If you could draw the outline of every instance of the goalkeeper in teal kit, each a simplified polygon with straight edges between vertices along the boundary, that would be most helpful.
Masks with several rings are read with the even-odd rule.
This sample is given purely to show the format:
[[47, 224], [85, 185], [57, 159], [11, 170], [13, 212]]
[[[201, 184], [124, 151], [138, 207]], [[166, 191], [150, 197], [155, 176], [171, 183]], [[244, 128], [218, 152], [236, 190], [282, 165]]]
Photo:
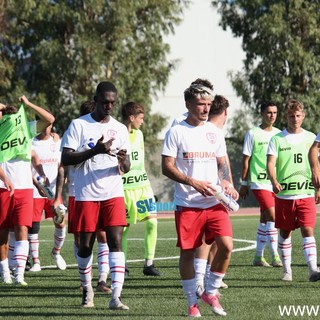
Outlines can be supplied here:
[[[159, 272], [154, 266], [153, 262], [157, 239], [157, 227], [156, 204], [154, 194], [144, 166], [144, 140], [142, 131], [139, 128], [143, 122], [144, 112], [143, 106], [134, 102], [127, 102], [122, 109], [122, 116], [124, 124], [127, 126], [128, 130], [131, 148], [131, 153], [130, 158], [131, 166], [130, 171], [122, 176], [123, 181], [128, 225], [124, 230], [122, 241], [122, 245], [126, 260], [128, 250], [127, 239], [129, 230], [131, 224], [135, 224], [139, 221], [144, 222], [145, 226], [144, 247], [144, 253], [145, 263], [143, 269], [144, 276], [160, 276]], [[129, 271], [126, 266], [126, 272], [128, 275]]]

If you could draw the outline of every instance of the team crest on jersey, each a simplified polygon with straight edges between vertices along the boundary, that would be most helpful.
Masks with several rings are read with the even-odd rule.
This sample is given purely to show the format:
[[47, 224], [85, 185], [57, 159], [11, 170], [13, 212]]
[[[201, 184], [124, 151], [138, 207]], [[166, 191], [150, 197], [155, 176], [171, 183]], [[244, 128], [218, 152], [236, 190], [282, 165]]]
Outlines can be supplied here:
[[214, 144], [216, 142], [217, 138], [215, 133], [211, 133], [209, 131], [206, 135], [208, 140], [211, 144]]
[[116, 137], [116, 133], [118, 133], [114, 130], [110, 129], [107, 131], [107, 136], [110, 138], [115, 138]]

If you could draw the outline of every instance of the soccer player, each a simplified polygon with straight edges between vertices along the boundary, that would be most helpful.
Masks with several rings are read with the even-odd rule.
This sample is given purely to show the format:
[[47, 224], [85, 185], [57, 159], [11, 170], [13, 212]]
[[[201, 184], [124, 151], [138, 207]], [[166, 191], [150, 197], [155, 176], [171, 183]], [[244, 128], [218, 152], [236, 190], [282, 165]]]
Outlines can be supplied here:
[[131, 151], [130, 160], [131, 164], [130, 171], [122, 176], [124, 187], [126, 207], [127, 225], [123, 234], [122, 246], [127, 260], [127, 238], [129, 230], [131, 224], [136, 224], [138, 220], [144, 222], [145, 227], [144, 246], [144, 255], [145, 261], [143, 270], [143, 274], [147, 276], [160, 276], [160, 272], [155, 267], [153, 263], [157, 239], [157, 227], [156, 204], [153, 191], [144, 166], [144, 141], [143, 134], [139, 127], [143, 124], [144, 112], [144, 106], [135, 102], [127, 102], [122, 108], [122, 119], [128, 130], [131, 147]]
[[[9, 235], [8, 250], [9, 268], [11, 272], [11, 274], [14, 274], [15, 270], [14, 252], [15, 240], [15, 235], [13, 230], [10, 230]], [[45, 176], [42, 165], [39, 158], [37, 154], [32, 149], [31, 158], [31, 163], [33, 168], [35, 169], [39, 176]], [[26, 264], [25, 271], [29, 271], [31, 267], [31, 265], [29, 259], [29, 255], [26, 262]]]
[[170, 129], [166, 134], [162, 154], [162, 171], [164, 175], [175, 181], [175, 202], [176, 206], [175, 215], [176, 227], [178, 238], [177, 246], [180, 247], [180, 254], [179, 267], [183, 289], [188, 301], [188, 313], [190, 317], [201, 317], [196, 294], [196, 282], [194, 268], [194, 257], [195, 249], [202, 245], [203, 235], [207, 244], [211, 244], [215, 240], [217, 244], [217, 250], [206, 285], [205, 291], [202, 295], [202, 300], [211, 306], [213, 313], [224, 316], [227, 314], [220, 304], [219, 299], [220, 295], [218, 291], [229, 264], [233, 247], [231, 223], [227, 211], [211, 193], [216, 188], [211, 184], [220, 184], [226, 193], [236, 197], [237, 193], [230, 183], [230, 177], [226, 155], [226, 148], [224, 136], [219, 129], [206, 122], [213, 98], [213, 93], [210, 87], [212, 83], [204, 79], [202, 83], [194, 82], [185, 90], [184, 95], [188, 116], [185, 120]]
[[[68, 233], [72, 233], [74, 237], [74, 256], [77, 257], [80, 240], [80, 234], [76, 231], [75, 202], [75, 194], [74, 177], [76, 168], [73, 166], [64, 166], [60, 163], [57, 177], [56, 192], [53, 207], [56, 208], [62, 203], [62, 193], [64, 184], [67, 179], [68, 185]], [[100, 230], [96, 232], [98, 245], [98, 250], [97, 254], [98, 258], [98, 284], [95, 291], [106, 293], [111, 293], [111, 290], [106, 283], [109, 272], [109, 248], [107, 243], [105, 231]], [[80, 116], [83, 116], [94, 111], [95, 101], [86, 101], [80, 105]]]
[[[31, 169], [31, 141], [33, 136], [42, 131], [48, 126], [54, 122], [54, 116], [42, 108], [31, 103], [25, 96], [20, 96], [19, 101], [24, 104], [19, 109], [15, 107], [7, 106], [2, 110], [2, 117], [0, 121], [0, 144], [9, 146], [6, 150], [2, 150], [0, 154], [0, 160], [1, 166], [6, 176], [12, 183], [14, 187], [14, 194], [10, 197], [0, 198], [1, 211], [0, 222], [0, 246], [6, 246], [8, 242], [8, 236], [10, 228], [14, 227], [15, 237], [14, 258], [16, 263], [15, 280], [15, 285], [28, 286], [24, 279], [24, 274], [27, 257], [29, 252], [28, 229], [32, 225], [33, 207], [33, 187]], [[24, 106], [30, 108], [39, 118], [39, 120], [28, 123], [25, 111]], [[0, 180], [0, 189], [6, 189], [4, 183]]]
[[[200, 298], [204, 290], [205, 284], [205, 277], [210, 275], [210, 271], [212, 262], [216, 253], [217, 247], [215, 241], [214, 243], [207, 245], [204, 240], [202, 246], [196, 249], [195, 258], [194, 260], [195, 274], [197, 285], [197, 296]], [[229, 101], [224, 97], [220, 95], [215, 95], [214, 99], [210, 108], [208, 119], [208, 123], [209, 122], [218, 128], [222, 131], [225, 124], [227, 120], [228, 113]], [[222, 280], [220, 288], [225, 289], [229, 286]], [[228, 158], [228, 164], [230, 175], [230, 182], [233, 183], [231, 173], [230, 162]]]
[[[50, 183], [48, 187], [52, 190], [53, 195], [55, 194], [56, 184], [56, 179], [60, 163], [61, 155], [60, 148], [61, 140], [58, 134], [52, 132], [52, 124], [32, 140], [32, 147], [39, 159], [45, 174], [44, 181], [48, 180]], [[33, 169], [34, 185], [34, 212], [32, 226], [29, 230], [28, 234], [28, 238], [30, 246], [30, 253], [33, 261], [33, 265], [29, 271], [32, 272], [37, 272], [41, 271], [39, 252], [39, 239], [40, 223], [43, 211], [45, 214], [45, 218], [53, 218], [54, 214], [52, 206], [54, 200], [53, 198], [49, 199], [43, 192], [38, 181], [37, 183], [38, 173]], [[54, 247], [52, 248], [51, 255], [58, 269], [62, 270], [66, 270], [66, 263], [60, 253], [66, 236], [66, 226], [64, 220], [59, 224], [53, 220], [55, 226], [54, 235]]]
[[[125, 207], [123, 186], [120, 171], [127, 173], [131, 167], [127, 151], [130, 155], [130, 146], [127, 128], [111, 116], [117, 97], [117, 90], [111, 82], [104, 81], [98, 84], [94, 98], [96, 104], [93, 112], [73, 120], [64, 136], [62, 155], [62, 165], [78, 165], [74, 178], [75, 184], [76, 216], [77, 223], [76, 231], [80, 233], [80, 242], [77, 256], [78, 268], [83, 289], [83, 296], [82, 303], [83, 307], [94, 307], [94, 295], [91, 281], [92, 259], [92, 251], [97, 229], [106, 231], [109, 250], [109, 260], [112, 283], [112, 297], [108, 307], [113, 310], [129, 310], [128, 306], [122, 303], [120, 298], [124, 281], [125, 261], [121, 246], [123, 229], [126, 224]], [[112, 150], [118, 150], [117, 155], [113, 154]], [[89, 143], [93, 144], [92, 149]]]
[[260, 220], [257, 231], [256, 238], [257, 245], [253, 264], [254, 266], [271, 267], [264, 257], [264, 251], [267, 242], [270, 249], [272, 258], [272, 267], [283, 267], [277, 251], [278, 241], [278, 231], [275, 227], [275, 198], [271, 183], [267, 175], [266, 168], [266, 152], [271, 137], [281, 131], [273, 126], [277, 117], [277, 106], [271, 102], [261, 104], [261, 124], [248, 131], [245, 137], [243, 149], [242, 181], [239, 191], [241, 199], [246, 199], [249, 192], [249, 183], [254, 196], [258, 202], [260, 207]]
[[316, 242], [314, 236], [314, 230], [316, 222], [316, 213], [314, 189], [308, 157], [309, 150], [315, 139], [315, 135], [311, 132], [307, 131], [302, 128], [302, 124], [305, 117], [304, 106], [302, 102], [294, 99], [289, 99], [286, 105], [284, 114], [287, 122], [287, 128], [282, 131], [271, 138], [267, 151], [267, 172], [272, 184], [276, 196], [275, 201], [275, 227], [280, 229], [279, 244], [279, 249], [284, 271], [282, 281], [292, 281], [291, 257], [292, 253], [292, 248], [291, 235], [293, 230], [299, 227], [303, 240], [303, 250], [309, 269], [309, 281], [316, 281], [320, 279], [320, 274], [317, 267], [317, 257]]

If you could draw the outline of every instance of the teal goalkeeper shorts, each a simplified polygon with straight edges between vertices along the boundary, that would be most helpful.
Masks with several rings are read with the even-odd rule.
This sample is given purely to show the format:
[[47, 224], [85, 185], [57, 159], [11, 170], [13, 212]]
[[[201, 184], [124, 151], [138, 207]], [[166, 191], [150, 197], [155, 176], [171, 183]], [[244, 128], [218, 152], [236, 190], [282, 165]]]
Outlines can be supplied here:
[[153, 191], [150, 185], [149, 186], [143, 187], [138, 189], [124, 190], [125, 203], [126, 207], [126, 219], [128, 224], [135, 224], [139, 221], [143, 221], [143, 220], [151, 215], [156, 215], [157, 211], [157, 206], [155, 200]]

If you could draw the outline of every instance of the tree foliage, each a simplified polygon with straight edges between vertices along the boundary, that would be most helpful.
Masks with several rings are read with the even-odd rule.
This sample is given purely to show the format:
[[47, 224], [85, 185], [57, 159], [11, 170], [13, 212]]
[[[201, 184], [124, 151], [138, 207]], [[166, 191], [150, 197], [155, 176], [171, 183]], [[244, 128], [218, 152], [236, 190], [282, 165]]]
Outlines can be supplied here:
[[163, 36], [174, 32], [174, 28], [181, 20], [182, 14], [189, 1], [185, 0], [107, 0], [68, 0], [64, 1], [52, 0], [0, 0], [0, 29], [1, 33], [0, 56], [0, 101], [16, 102], [18, 96], [25, 93], [37, 104], [47, 107], [55, 115], [57, 128], [63, 131], [71, 120], [78, 116], [79, 107], [82, 102], [93, 98], [94, 90], [99, 81], [108, 80], [114, 82], [119, 92], [118, 106], [130, 100], [142, 103], [146, 109], [146, 121], [144, 127], [146, 140], [155, 140], [157, 134], [165, 124], [166, 119], [159, 115], [150, 115], [152, 96], [165, 88], [175, 61], [166, 61], [170, 47], [163, 41]]
[[307, 116], [303, 127], [314, 132], [319, 131], [320, 107], [320, 27], [320, 6], [319, 1], [308, 0], [215, 0], [211, 2], [221, 15], [220, 25], [225, 29], [230, 28], [234, 36], [242, 38], [242, 47], [246, 54], [243, 71], [231, 76], [233, 86], [245, 105], [251, 110], [257, 114], [262, 102], [273, 101], [278, 105], [279, 114], [277, 124], [281, 128], [286, 126], [281, 115], [283, 107], [289, 98], [294, 98], [302, 101], [305, 105]]

